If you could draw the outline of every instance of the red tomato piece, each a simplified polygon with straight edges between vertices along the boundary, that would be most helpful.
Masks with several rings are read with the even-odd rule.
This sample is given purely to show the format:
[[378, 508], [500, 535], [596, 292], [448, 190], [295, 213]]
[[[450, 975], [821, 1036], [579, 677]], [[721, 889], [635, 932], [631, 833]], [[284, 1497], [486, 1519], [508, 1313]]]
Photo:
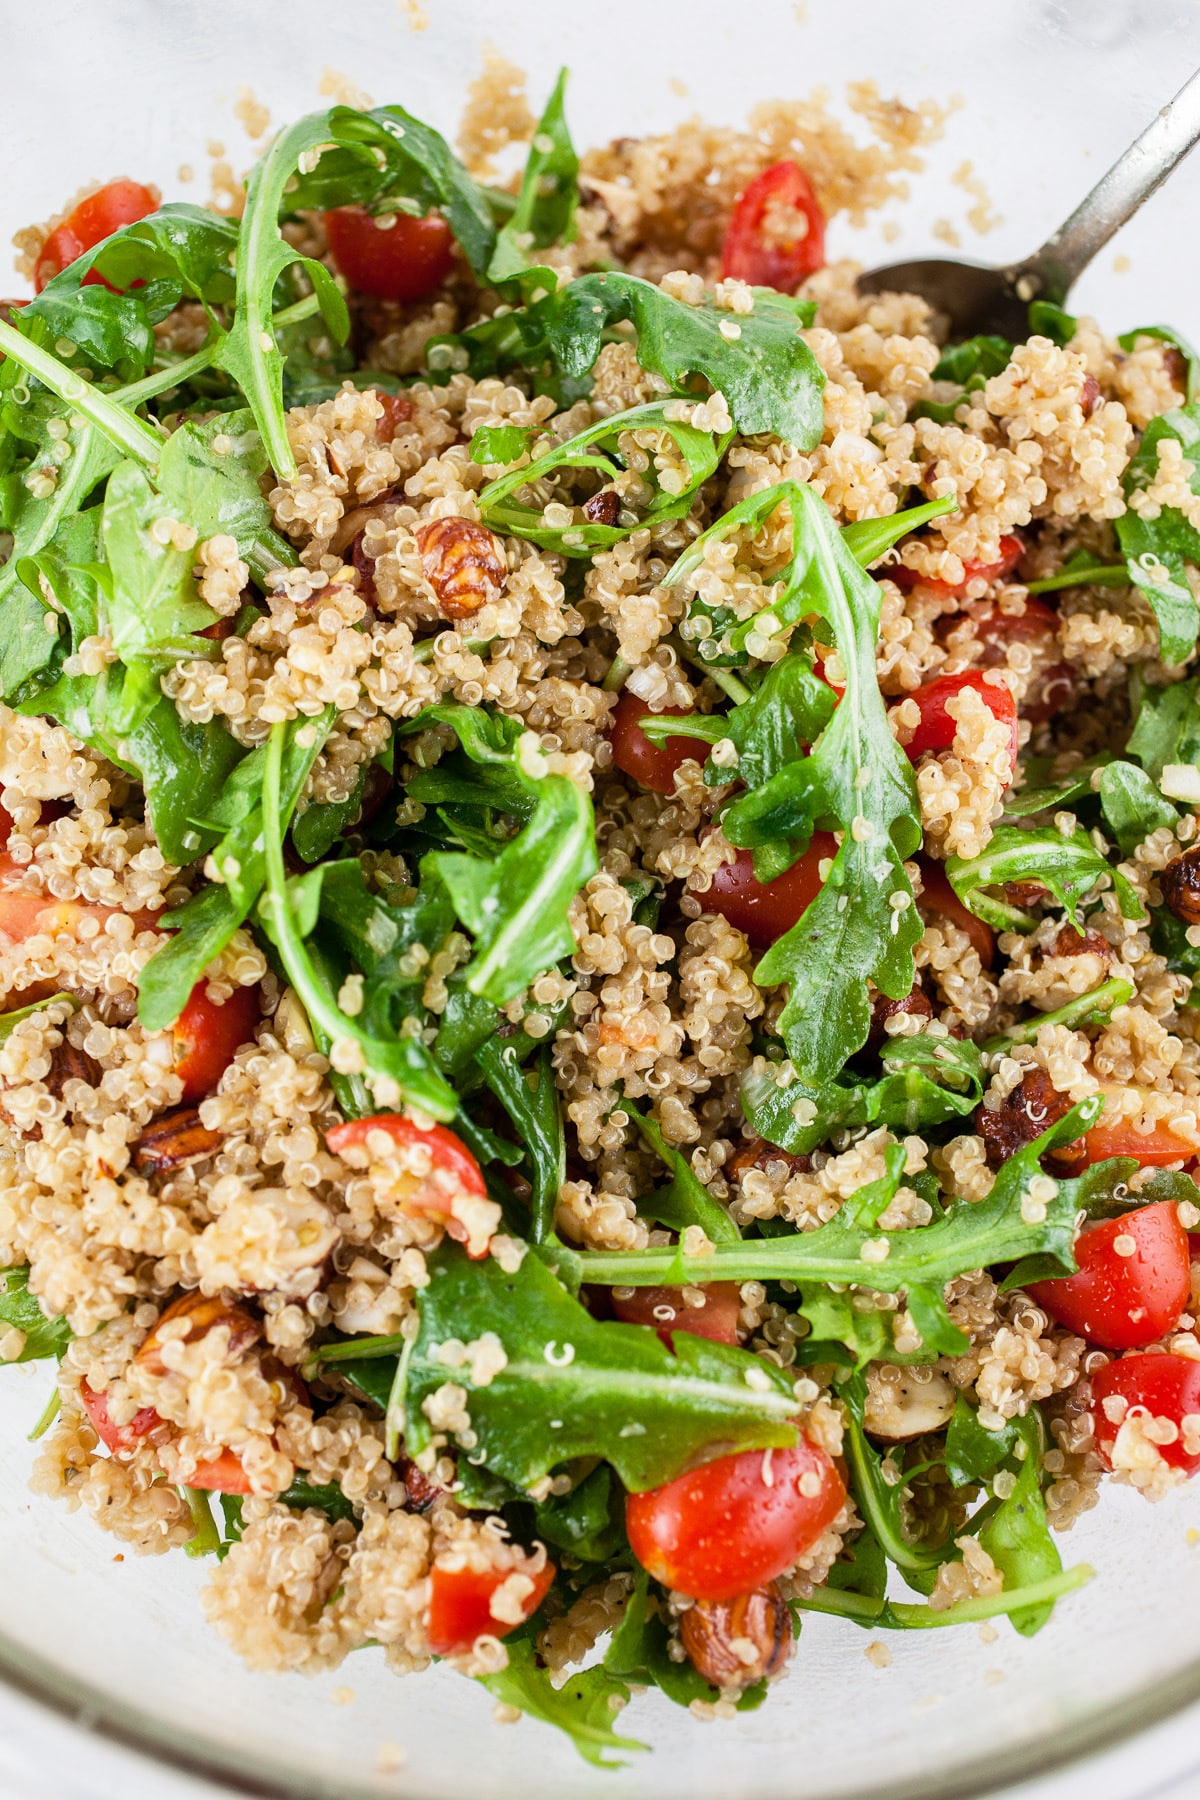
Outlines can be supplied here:
[[396, 302], [413, 302], [427, 297], [448, 277], [454, 262], [454, 240], [447, 222], [435, 213], [419, 219], [399, 212], [392, 223], [384, 228], [361, 206], [347, 205], [323, 214], [329, 249], [338, 270], [353, 290]]
[[[326, 1132], [327, 1146], [355, 1166], [367, 1166], [370, 1135], [382, 1132], [393, 1141], [398, 1153], [396, 1188], [400, 1208], [417, 1216], [433, 1214], [444, 1221], [447, 1234], [465, 1245], [468, 1255], [476, 1260], [487, 1254], [491, 1231], [498, 1227], [499, 1209], [487, 1200], [486, 1184], [478, 1162], [466, 1145], [442, 1124], [422, 1128], [403, 1115], [386, 1114], [345, 1122]], [[403, 1166], [412, 1151], [426, 1151], [429, 1162], [412, 1170]], [[478, 1202], [493, 1210], [496, 1222], [489, 1227], [491, 1212], [481, 1213]]]
[[976, 691], [992, 714], [1009, 728], [1011, 762], [1015, 766], [1019, 744], [1017, 707], [1011, 691], [1003, 681], [993, 680], [981, 671], [974, 670], [938, 677], [913, 690], [906, 698], [915, 702], [922, 716], [905, 748], [906, 754], [915, 763], [923, 752], [947, 749], [953, 744], [958, 724], [947, 710], [947, 702], [969, 689]]
[[231, 1449], [223, 1449], [216, 1458], [197, 1465], [187, 1480], [187, 1485], [194, 1489], [237, 1495], [248, 1495], [253, 1492], [252, 1485], [239, 1456]]
[[793, 294], [804, 280], [825, 264], [825, 218], [805, 170], [793, 160], [782, 160], [763, 171], [748, 184], [734, 206], [722, 247], [721, 276]]
[[[1127, 1356], [1106, 1365], [1092, 1377], [1092, 1414], [1098, 1450], [1110, 1469], [1114, 1445], [1124, 1419], [1110, 1418], [1104, 1402], [1118, 1398], [1125, 1401], [1128, 1409], [1140, 1409], [1143, 1416], [1165, 1419], [1179, 1427], [1187, 1416], [1200, 1416], [1200, 1362], [1164, 1352], [1151, 1352]], [[1193, 1476], [1200, 1467], [1200, 1450], [1188, 1450], [1181, 1438], [1157, 1445], [1164, 1462]]]
[[433, 1654], [444, 1656], [468, 1651], [482, 1635], [504, 1637], [536, 1612], [554, 1580], [555, 1567], [548, 1562], [541, 1571], [528, 1577], [533, 1583], [532, 1591], [523, 1602], [523, 1619], [512, 1623], [496, 1619], [490, 1611], [491, 1598], [507, 1578], [507, 1573], [499, 1570], [479, 1571], [468, 1568], [450, 1570], [435, 1564], [430, 1574], [430, 1597], [428, 1621], [428, 1641]]
[[981, 966], [986, 969], [992, 966], [995, 954], [995, 936], [990, 927], [968, 909], [955, 892], [941, 864], [929, 858], [918, 857], [923, 887], [921, 900], [928, 909], [940, 915], [965, 932], [979, 955]]
[[217, 619], [209, 626], [198, 631], [194, 635], [210, 641], [222, 641], [232, 635], [234, 630], [234, 621], [232, 617], [222, 616]]
[[12, 817], [4, 807], [0, 804], [0, 850], [6, 846], [14, 824]]
[[1161, 1202], [1134, 1210], [1082, 1233], [1074, 1247], [1080, 1271], [1072, 1276], [1032, 1283], [1026, 1291], [1053, 1319], [1094, 1344], [1114, 1350], [1135, 1349], [1155, 1341], [1176, 1327], [1190, 1294], [1190, 1260], [1188, 1239], [1173, 1202]]
[[963, 560], [964, 575], [960, 582], [952, 583], [923, 577], [918, 571], [899, 564], [886, 568], [883, 573], [901, 587], [907, 589], [919, 586], [946, 599], [964, 597], [968, 586], [981, 579], [991, 583], [1004, 579], [1014, 570], [1022, 555], [1024, 546], [1017, 536], [1007, 535], [1000, 539], [1000, 555], [997, 561], [987, 564], [967, 559]]
[[1084, 1136], [1088, 1165], [1117, 1156], [1133, 1157], [1143, 1166], [1162, 1167], [1185, 1161], [1196, 1154], [1197, 1145], [1194, 1136], [1182, 1136], [1166, 1121], [1159, 1121], [1149, 1133], [1137, 1132], [1131, 1119], [1121, 1117], [1106, 1124], [1102, 1114], [1101, 1121]]
[[613, 1314], [621, 1322], [652, 1326], [670, 1349], [675, 1332], [684, 1332], [725, 1344], [737, 1344], [740, 1306], [740, 1284], [733, 1282], [715, 1282], [702, 1285], [698, 1291], [704, 1295], [704, 1306], [690, 1306], [679, 1287], [641, 1287], [630, 1290], [610, 1290]]
[[996, 605], [990, 605], [975, 618], [977, 636], [988, 645], [1002, 646], [1011, 642], [1034, 642], [1056, 635], [1059, 621], [1058, 614], [1035, 595], [1027, 595], [1025, 601], [1025, 611], [1020, 614], [1006, 612]]
[[260, 1018], [259, 987], [237, 987], [226, 1001], [216, 1005], [206, 997], [206, 982], [202, 979], [193, 989], [173, 1028], [174, 1072], [183, 1078], [182, 1104], [195, 1104], [216, 1088], [223, 1073], [243, 1044], [251, 1041]]
[[[119, 180], [104, 185], [79, 203], [62, 223], [48, 235], [39, 253], [34, 276], [36, 290], [40, 293], [47, 284], [86, 251], [92, 249], [118, 230], [156, 211], [160, 200], [155, 190], [131, 180]], [[83, 284], [112, 285], [94, 270], [84, 275]]]
[[85, 1378], [80, 1382], [80, 1399], [89, 1420], [98, 1437], [112, 1455], [132, 1454], [140, 1441], [161, 1424], [160, 1416], [154, 1408], [146, 1407], [139, 1410], [130, 1421], [123, 1424], [115, 1424], [109, 1417], [107, 1392], [92, 1389]]
[[[18, 887], [5, 885], [7, 880], [18, 881], [27, 871], [4, 854], [0, 854], [0, 936], [14, 942], [21, 942], [35, 935], [77, 935], [79, 924], [85, 917], [97, 920], [102, 925], [120, 909], [80, 900], [61, 900], [49, 895], [30, 892]], [[137, 929], [155, 928], [158, 915], [146, 910], [131, 915]], [[42, 816], [45, 821], [47, 810], [44, 806]]]
[[835, 1519], [845, 1500], [845, 1486], [831, 1458], [803, 1434], [795, 1447], [770, 1451], [755, 1450], [720, 1457], [660, 1487], [626, 1498], [626, 1522], [630, 1545], [639, 1561], [657, 1581], [699, 1600], [726, 1601], [757, 1588], [789, 1570]]
[[819, 866], [825, 858], [835, 858], [838, 846], [831, 833], [817, 831], [799, 860], [773, 880], [763, 885], [754, 878], [752, 852], [739, 848], [734, 862], [725, 864], [714, 873], [711, 885], [702, 901], [707, 910], [718, 912], [746, 935], [755, 947], [766, 948], [794, 925], [824, 886]]
[[[622, 692], [613, 716], [610, 734], [613, 763], [618, 770], [642, 786], [667, 795], [674, 794], [674, 774], [685, 760], [694, 759], [704, 766], [712, 746], [702, 739], [674, 735], [660, 745], [653, 743], [642, 730], [639, 720], [651, 713], [647, 704], [627, 689]], [[692, 708], [665, 708], [656, 716], [682, 717]]]

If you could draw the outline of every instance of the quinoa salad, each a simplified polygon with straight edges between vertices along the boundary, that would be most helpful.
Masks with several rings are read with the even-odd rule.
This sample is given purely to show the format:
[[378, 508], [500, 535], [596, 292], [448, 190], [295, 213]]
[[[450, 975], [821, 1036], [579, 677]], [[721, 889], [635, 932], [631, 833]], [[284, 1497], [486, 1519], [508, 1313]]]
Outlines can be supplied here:
[[[902, 198], [945, 114], [851, 89], [852, 130], [814, 101], [762, 104], [743, 130], [702, 124], [577, 155], [559, 81], [539, 119], [498, 66], [473, 91], [457, 149], [401, 107], [333, 105], [278, 133], [224, 212], [171, 201], [128, 177], [90, 188], [18, 240], [34, 297], [0, 309], [0, 1360], [44, 1359], [47, 1408], [33, 1426], [32, 1484], [138, 1552], [204, 1558], [203, 1613], [252, 1670], [320, 1672], [364, 1646], [402, 1675], [443, 1659], [604, 1766], [640, 1748], [618, 1716], [637, 1689], [719, 1720], [763, 1701], [814, 1611], [833, 1614], [883, 1662], [903, 1631], [994, 1621], [1033, 1635], [1092, 1574], [1060, 1536], [1116, 1482], [1156, 1499], [1200, 1469], [1200, 1023], [1199, 366], [1186, 340], [1158, 323], [1120, 334], [1035, 302], [1026, 341], [954, 341], [919, 297], [858, 294], [854, 264], [825, 260], [825, 226]], [[511, 180], [494, 159], [526, 146]]]

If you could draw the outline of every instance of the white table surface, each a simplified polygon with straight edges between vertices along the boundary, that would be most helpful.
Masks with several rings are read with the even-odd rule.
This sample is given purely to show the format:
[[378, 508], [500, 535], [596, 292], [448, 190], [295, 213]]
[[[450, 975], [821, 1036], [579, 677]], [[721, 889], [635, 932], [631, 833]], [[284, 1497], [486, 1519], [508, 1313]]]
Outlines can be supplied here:
[[[112, 1745], [95, 1740], [24, 1700], [0, 1690], [0, 1800], [226, 1800], [226, 1790], [174, 1773]], [[1200, 1792], [1200, 1710], [1198, 1706], [1115, 1753], [1049, 1779], [1006, 1790], [1007, 1800], [1196, 1800]]]

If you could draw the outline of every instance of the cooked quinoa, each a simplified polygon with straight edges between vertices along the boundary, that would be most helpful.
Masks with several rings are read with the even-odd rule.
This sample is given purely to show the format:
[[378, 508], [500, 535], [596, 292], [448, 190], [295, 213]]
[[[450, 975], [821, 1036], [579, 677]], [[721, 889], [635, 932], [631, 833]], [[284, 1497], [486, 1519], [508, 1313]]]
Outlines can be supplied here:
[[[1200, 1224], [1200, 1048], [1191, 996], [1200, 957], [1200, 723], [1195, 666], [1200, 519], [1192, 354], [1162, 327], [1124, 334], [1042, 307], [1025, 342], [955, 345], [919, 296], [858, 294], [854, 264], [824, 261], [824, 225], [905, 195], [944, 114], [852, 89], [853, 132], [816, 101], [763, 104], [742, 131], [701, 124], [575, 156], [557, 92], [537, 122], [512, 67], [493, 57], [466, 111], [458, 158], [403, 109], [332, 109], [277, 137], [228, 220], [121, 180], [18, 238], [40, 296], [0, 324], [0, 682], [0, 1269], [0, 1359], [58, 1358], [32, 1484], [142, 1553], [209, 1553], [204, 1612], [252, 1670], [317, 1672], [371, 1642], [401, 1674], [440, 1658], [569, 1731], [573, 1674], [590, 1666], [604, 1707], [585, 1754], [633, 1748], [612, 1723], [634, 1687], [654, 1685], [701, 1717], [726, 1717], [781, 1671], [806, 1608], [900, 1630], [921, 1610], [1036, 1629], [1087, 1575], [1055, 1543], [1112, 1479], [1157, 1497], [1200, 1467], [1200, 1272], [1186, 1235]], [[487, 185], [510, 144], [530, 145], [512, 192]]]

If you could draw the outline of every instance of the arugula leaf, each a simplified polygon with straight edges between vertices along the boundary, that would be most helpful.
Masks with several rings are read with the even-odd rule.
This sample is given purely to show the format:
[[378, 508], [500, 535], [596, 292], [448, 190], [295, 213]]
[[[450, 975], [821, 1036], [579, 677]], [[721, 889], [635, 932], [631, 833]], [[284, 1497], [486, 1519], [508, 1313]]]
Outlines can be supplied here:
[[1200, 402], [1178, 407], [1151, 419], [1122, 478], [1129, 509], [1115, 521], [1115, 531], [1126, 562], [1128, 579], [1146, 595], [1159, 625], [1161, 658], [1168, 666], [1185, 663], [1195, 646], [1200, 612], [1187, 580], [1186, 565], [1200, 566], [1200, 531], [1175, 507], [1163, 506], [1155, 518], [1144, 518], [1133, 508], [1134, 497], [1153, 482], [1159, 468], [1158, 444], [1175, 439], [1193, 470], [1188, 482], [1194, 493], [1200, 494]]
[[1108, 863], [1081, 827], [1065, 838], [1055, 827], [1025, 829], [1003, 825], [996, 830], [986, 849], [974, 859], [950, 857], [944, 866], [955, 892], [969, 909], [997, 929], [1029, 931], [1035, 923], [1028, 913], [987, 893], [986, 889], [1017, 881], [1035, 881], [1045, 886], [1066, 912], [1073, 925], [1079, 926], [1078, 906], [1104, 876], [1110, 877], [1123, 917], [1138, 920], [1146, 915], [1128, 879]]
[[560, 1686], [553, 1685], [547, 1668], [540, 1663], [531, 1637], [519, 1633], [506, 1638], [507, 1666], [497, 1673], [475, 1678], [500, 1703], [509, 1705], [566, 1733], [583, 1759], [596, 1768], [611, 1769], [622, 1766], [623, 1758], [617, 1753], [647, 1750], [648, 1746], [614, 1732], [615, 1713], [630, 1699], [630, 1687], [601, 1663], [571, 1676]]
[[628, 1115], [642, 1139], [671, 1170], [672, 1179], [666, 1186], [638, 1198], [638, 1211], [644, 1217], [682, 1233], [689, 1225], [700, 1225], [711, 1241], [738, 1241], [741, 1235], [735, 1223], [723, 1207], [711, 1197], [682, 1152], [667, 1143], [657, 1122], [641, 1113], [623, 1098], [619, 1109]]
[[945, 1447], [946, 1469], [955, 1487], [978, 1485], [994, 1472], [1011, 1454], [1019, 1436], [1018, 1423], [1009, 1419], [999, 1431], [985, 1429], [979, 1422], [977, 1410], [959, 1392], [956, 1396], [954, 1413], [947, 1428]]
[[528, 268], [530, 249], [568, 242], [574, 237], [574, 218], [578, 195], [577, 180], [579, 164], [564, 117], [564, 96], [568, 71], [563, 68], [534, 134], [514, 212], [499, 234], [487, 269], [490, 282], [502, 282]]
[[[265, 451], [249, 409], [239, 408], [203, 420], [187, 419], [164, 441], [155, 484], [175, 516], [192, 525], [202, 540], [221, 533], [235, 538], [240, 555], [260, 577], [294, 561], [295, 553], [274, 530], [272, 510], [259, 485], [268, 468]], [[227, 443], [220, 453], [213, 446], [218, 436]]]
[[29, 1268], [23, 1265], [0, 1271], [0, 1321], [5, 1327], [19, 1329], [26, 1338], [19, 1356], [6, 1358], [10, 1362], [24, 1362], [52, 1357], [61, 1358], [73, 1334], [65, 1319], [61, 1317], [49, 1318], [28, 1286]]
[[[211, 854], [223, 881], [201, 887], [183, 906], [163, 915], [159, 925], [175, 934], [147, 963], [138, 977], [139, 1019], [147, 1030], [163, 1030], [175, 1021], [205, 968], [223, 949], [256, 902], [267, 876], [263, 839], [263, 788], [267, 751], [264, 745], [249, 753], [230, 774], [207, 822], [223, 833]], [[315, 720], [295, 720], [287, 730], [279, 799], [290, 814], [332, 725], [334, 709], [328, 708]]]
[[[802, 850], [818, 825], [840, 826], [846, 833], [824, 886], [797, 923], [767, 951], [754, 972], [759, 985], [788, 984], [790, 992], [778, 1024], [801, 1079], [817, 1089], [829, 1082], [867, 1037], [870, 1021], [867, 979], [893, 999], [909, 993], [913, 979], [912, 950], [922, 930], [903, 862], [921, 841], [914, 771], [889, 730], [874, 663], [881, 595], [841, 536], [822, 500], [806, 486], [787, 481], [748, 498], [725, 515], [700, 541], [758, 524], [785, 500], [792, 513], [792, 563], [783, 580], [784, 596], [771, 609], [780, 618], [790, 597], [801, 611], [818, 613], [831, 627], [846, 670], [844, 695], [810, 754], [789, 761], [759, 787], [733, 802], [721, 822], [732, 844], [754, 848], [787, 840]], [[696, 559], [695, 545], [665, 579], [673, 586]]]
[[1077, 333], [1078, 320], [1059, 304], [1046, 300], [1036, 300], [1029, 305], [1029, 327], [1031, 335], [1047, 336], [1057, 347], [1064, 348]]
[[911, 1132], [970, 1114], [981, 1103], [984, 1082], [979, 1049], [970, 1041], [923, 1034], [888, 1039], [881, 1051], [882, 1075], [875, 1080], [835, 1081], [816, 1089], [794, 1080], [784, 1084], [771, 1074], [744, 1077], [741, 1096], [744, 1114], [754, 1134], [792, 1154], [804, 1154], [826, 1141], [834, 1130], [882, 1123]]
[[[640, 1491], [671, 1479], [714, 1443], [731, 1450], [791, 1444], [796, 1403], [790, 1377], [746, 1352], [680, 1332], [671, 1351], [650, 1327], [595, 1322], [533, 1250], [526, 1254], [515, 1274], [506, 1274], [493, 1259], [472, 1263], [459, 1249], [441, 1249], [428, 1258], [430, 1282], [417, 1298], [421, 1325], [402, 1376], [405, 1442], [414, 1456], [433, 1443], [424, 1402], [449, 1379], [466, 1387], [477, 1461], [524, 1491], [572, 1456], [598, 1455], [611, 1464], [630, 1491]], [[451, 1368], [440, 1358], [443, 1343], [477, 1338], [484, 1331], [496, 1332], [507, 1355], [507, 1365], [484, 1386], [473, 1386], [468, 1367]], [[750, 1387], [746, 1376], [762, 1369], [765, 1385]]]
[[969, 394], [983, 387], [987, 380], [1008, 366], [1014, 347], [1005, 339], [997, 335], [981, 335], [946, 347], [933, 371], [932, 380], [957, 382], [960, 386], [960, 393], [951, 400], [943, 402], [928, 400], [921, 401], [916, 411], [917, 415], [931, 418], [938, 422], [952, 422], [958, 408]]
[[[750, 699], [733, 708], [723, 721], [723, 735], [732, 741], [738, 753], [736, 776], [750, 791], [762, 786], [788, 764], [801, 759], [832, 718], [837, 700], [830, 685], [817, 676], [807, 655], [794, 651], [769, 667]], [[729, 780], [731, 771], [718, 768], [710, 760], [705, 769], [705, 781], [711, 785], [721, 785]]]
[[283, 798], [285, 751], [295, 729], [283, 721], [272, 728], [263, 769], [261, 807], [265, 889], [259, 901], [257, 916], [276, 948], [289, 979], [315, 1028], [324, 1033], [331, 1045], [350, 1043], [357, 1046], [364, 1078], [390, 1106], [399, 1098], [441, 1120], [453, 1119], [458, 1109], [457, 1097], [441, 1075], [423, 1039], [407, 1034], [379, 1036], [361, 1016], [351, 1017], [341, 1010], [333, 982], [306, 942], [316, 926], [324, 882], [330, 875], [330, 865], [319, 864], [302, 877], [287, 880], [283, 854], [283, 835], [292, 811]]
[[1036, 1043], [1041, 1028], [1046, 1025], [1068, 1025], [1074, 1027], [1103, 1020], [1117, 1007], [1128, 1003], [1134, 996], [1134, 985], [1120, 978], [1111, 978], [1094, 989], [1074, 998], [1061, 1007], [1045, 1013], [1040, 1013], [1013, 1027], [1011, 1031], [988, 1039], [984, 1046], [985, 1053], [991, 1054], [1017, 1043]]
[[534, 1507], [536, 1534], [545, 1541], [568, 1551], [582, 1562], [608, 1562], [626, 1546], [626, 1537], [623, 1521], [623, 1493], [608, 1466], [601, 1462], [565, 1496], [552, 1496]]
[[1099, 789], [1102, 812], [1123, 857], [1129, 857], [1152, 832], [1165, 826], [1173, 829], [1179, 821], [1178, 809], [1165, 799], [1148, 774], [1134, 764], [1118, 760], [1103, 768]]
[[294, 478], [297, 466], [287, 436], [283, 408], [283, 361], [273, 330], [273, 297], [278, 277], [298, 263], [313, 284], [328, 331], [339, 343], [349, 334], [349, 316], [345, 301], [325, 265], [301, 254], [280, 235], [279, 214], [286, 189], [301, 160], [329, 141], [331, 113], [308, 115], [281, 133], [251, 171], [237, 245], [237, 296], [233, 322], [214, 353], [214, 363], [236, 379], [254, 415], [270, 465], [282, 480]]
[[1137, 679], [1132, 685], [1131, 702], [1135, 724], [1126, 746], [1128, 754], [1137, 758], [1156, 785], [1168, 765], [1200, 762], [1200, 705], [1198, 698], [1199, 677], [1193, 677], [1182, 682], [1158, 688]]
[[[638, 361], [645, 370], [661, 375], [678, 391], [696, 374], [725, 395], [736, 429], [746, 435], [770, 432], [804, 450], [813, 448], [823, 431], [823, 371], [799, 333], [814, 317], [813, 303], [792, 299], [768, 289], [754, 289], [754, 313], [737, 316], [717, 308], [708, 295], [698, 307], [674, 299], [651, 283], [619, 271], [581, 276], [535, 308], [549, 348], [568, 375], [580, 377], [591, 371], [601, 347], [606, 326], [631, 319], [638, 337]], [[737, 337], [726, 336], [720, 327], [732, 324], [739, 328]]]
[[[942, 1563], [954, 1559], [957, 1554], [952, 1542], [914, 1542], [910, 1536], [902, 1508], [903, 1484], [892, 1484], [883, 1476], [883, 1457], [864, 1433], [864, 1414], [867, 1392], [865, 1376], [857, 1371], [836, 1388], [842, 1404], [845, 1427], [844, 1453], [850, 1470], [852, 1490], [872, 1536], [884, 1557], [902, 1571], [911, 1585], [923, 1574], [932, 1575]], [[865, 1572], [876, 1579], [869, 1581], [876, 1607], [868, 1616], [878, 1618], [882, 1610], [884, 1590], [878, 1579], [878, 1569], [869, 1563]]]
[[1112, 761], [1112, 752], [1103, 751], [1077, 765], [1070, 773], [1057, 781], [1050, 780], [1050, 772], [1055, 758], [1027, 758], [1023, 765], [1025, 785], [1015, 792], [1010, 791], [1004, 798], [1005, 817], [1026, 817], [1037, 812], [1059, 808], [1071, 802], [1091, 796], [1097, 791], [1092, 780], [1094, 773]]
[[[1045, 1429], [1039, 1409], [1034, 1405], [1024, 1417], [1013, 1422], [1018, 1441], [1025, 1447], [1024, 1459], [1015, 1460], [1016, 1484], [978, 1534], [979, 1541], [1003, 1575], [1006, 1590], [1033, 1587], [1062, 1574], [1062, 1561], [1048, 1526], [1041, 1485], [1042, 1462], [1045, 1446]], [[1009, 1614], [1012, 1625], [1022, 1636], [1032, 1636], [1046, 1624], [1053, 1609], [1053, 1600], [1012, 1609]]]
[[[859, 1285], [886, 1292], [922, 1292], [929, 1308], [947, 1318], [940, 1297], [944, 1283], [963, 1273], [1030, 1254], [1043, 1254], [1064, 1274], [1074, 1273], [1074, 1183], [1057, 1181], [1043, 1221], [1033, 1224], [1021, 1217], [1021, 1203], [1032, 1181], [1042, 1176], [1040, 1156], [1086, 1132], [1099, 1116], [1101, 1102], [1094, 1098], [1074, 1106], [1063, 1119], [1004, 1163], [987, 1198], [979, 1202], [954, 1200], [942, 1216], [923, 1226], [885, 1233], [876, 1225], [903, 1178], [904, 1150], [900, 1144], [886, 1149], [888, 1176], [865, 1187], [827, 1223], [811, 1231], [716, 1245], [703, 1257], [685, 1255], [678, 1247], [621, 1252], [559, 1252], [560, 1266], [571, 1278], [601, 1285], [667, 1285], [716, 1280], [786, 1280]], [[928, 1342], [925, 1319], [917, 1319], [918, 1329]]]
[[1147, 338], [1159, 340], [1179, 351], [1184, 360], [1186, 369], [1185, 392], [1186, 404], [1191, 405], [1200, 394], [1200, 357], [1190, 342], [1173, 327], [1158, 325], [1139, 326], [1119, 336], [1118, 343], [1124, 350], [1133, 351], [1138, 347], [1138, 340]]
[[[679, 400], [645, 404], [599, 420], [539, 458], [493, 480], [478, 496], [483, 522], [506, 534], [518, 536], [576, 558], [585, 558], [641, 529], [667, 519], [687, 516], [697, 491], [715, 471], [732, 434], [718, 438], [671, 415]], [[644, 475], [655, 491], [648, 509], [627, 526], [591, 521], [580, 510], [569, 526], [548, 526], [543, 519], [544, 501], [531, 506], [513, 497], [519, 490], [564, 468], [592, 470], [608, 481], [621, 474], [619, 439], [623, 433], [644, 430], [665, 431], [680, 451], [687, 470], [686, 484], [679, 492], [658, 486], [650, 469]], [[480, 449], [478, 460], [490, 460], [496, 433], [489, 430]], [[476, 441], [472, 439], [472, 455], [475, 459]]]
[[459, 918], [475, 936], [474, 955], [463, 976], [469, 990], [500, 1006], [527, 987], [530, 981], [576, 949], [567, 909], [578, 890], [597, 869], [593, 814], [589, 797], [570, 778], [549, 774], [529, 781], [537, 799], [530, 821], [492, 860], [463, 852], [433, 851], [427, 861], [445, 883]]
[[309, 157], [286, 187], [287, 211], [325, 210], [349, 203], [361, 204], [378, 217], [395, 211], [422, 217], [435, 208], [442, 212], [477, 278], [484, 282], [497, 237], [488, 192], [477, 183], [450, 149], [442, 135], [395, 103], [364, 112], [341, 106], [300, 123], [313, 127], [307, 148], [321, 147], [319, 158]]
[[532, 1179], [530, 1240], [538, 1244], [554, 1238], [554, 1218], [559, 1190], [565, 1177], [565, 1140], [549, 1045], [542, 1051], [532, 1072], [521, 1068], [517, 1050], [512, 1043], [490, 1035], [476, 1053], [476, 1061], [487, 1082], [513, 1121], [531, 1167]]

